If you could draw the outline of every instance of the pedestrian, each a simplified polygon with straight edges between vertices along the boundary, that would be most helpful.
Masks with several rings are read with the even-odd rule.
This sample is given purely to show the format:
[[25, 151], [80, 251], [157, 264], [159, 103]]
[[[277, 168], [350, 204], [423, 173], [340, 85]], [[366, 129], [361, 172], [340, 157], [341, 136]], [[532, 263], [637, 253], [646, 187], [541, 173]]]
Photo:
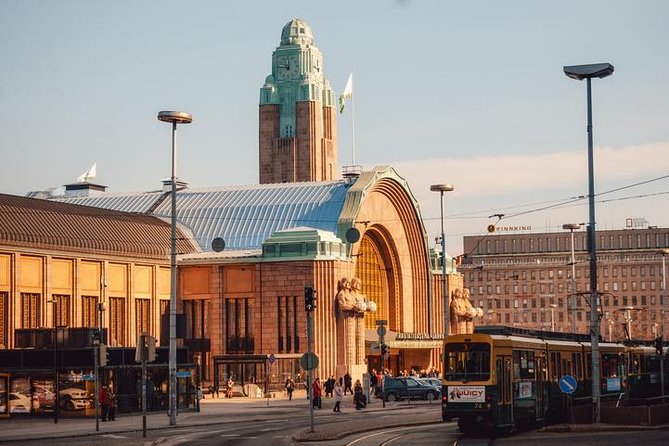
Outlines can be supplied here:
[[199, 385], [196, 389], [195, 393], [196, 407], [196, 411], [199, 412], [200, 412], [200, 401], [203, 397], [202, 389]]
[[366, 407], [367, 403], [367, 398], [363, 393], [363, 389], [360, 380], [356, 380], [354, 388], [354, 402], [356, 410], [360, 410]]
[[343, 399], [342, 378], [339, 378], [335, 383], [333, 390], [333, 395], [335, 403], [333, 410], [333, 412], [338, 413], [336, 412], [341, 412], [340, 406]]
[[352, 378], [348, 372], [344, 375], [344, 395], [346, 395], [348, 390], [352, 395], [353, 394], [352, 387]]
[[115, 421], [115, 416], [117, 405], [117, 397], [116, 395], [110, 387], [108, 390], [108, 417], [107, 417], [109, 421]]
[[377, 370], [373, 369], [372, 370], [369, 374], [371, 395], [376, 395], [376, 391], [378, 380], [377, 376], [376, 371]]
[[317, 378], [313, 381], [312, 387], [313, 407], [316, 408], [316, 407], [320, 409], [322, 408], [321, 396], [322, 396], [322, 390], [320, 380], [321, 379]]
[[329, 375], [331, 376], [326, 381], [324, 385], [325, 393], [326, 397], [330, 397], [330, 399], [333, 395], [333, 390], [336, 382], [333, 375]]
[[285, 388], [290, 402], [291, 399], [292, 401], [292, 396], [294, 389], [295, 385], [292, 379], [293, 378], [289, 376], [286, 380], [285, 384]]
[[226, 397], [228, 398], [232, 398], [233, 396], [233, 391], [234, 381], [231, 375], [228, 379], [226, 389]]
[[99, 401], [101, 409], [101, 421], [106, 422], [108, 418], [109, 404], [109, 396], [107, 386], [103, 385], [99, 393]]

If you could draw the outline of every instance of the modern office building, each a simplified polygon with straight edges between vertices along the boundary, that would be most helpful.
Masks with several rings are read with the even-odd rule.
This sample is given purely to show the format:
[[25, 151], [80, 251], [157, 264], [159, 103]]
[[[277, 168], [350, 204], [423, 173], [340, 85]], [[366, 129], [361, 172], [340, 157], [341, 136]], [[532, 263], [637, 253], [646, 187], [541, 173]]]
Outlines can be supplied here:
[[[590, 268], [584, 227], [574, 232], [575, 263], [571, 259], [571, 231], [544, 233], [530, 232], [519, 227], [503, 233], [495, 232], [480, 236], [468, 236], [464, 238], [464, 250], [466, 254], [460, 267], [473, 304], [484, 309], [484, 324], [491, 325], [503, 324], [531, 328], [570, 331], [572, 327], [572, 314], [575, 314], [575, 326], [578, 333], [589, 333]], [[601, 313], [601, 334], [605, 339], [622, 340], [628, 335], [637, 339], [650, 339], [663, 333], [667, 328], [669, 307], [662, 288], [664, 275], [662, 250], [669, 247], [669, 228], [646, 227], [645, 229], [606, 230], [596, 231], [597, 274]], [[572, 294], [572, 266], [575, 273], [575, 288]], [[575, 307], [569, 303], [571, 296], [575, 296]]]

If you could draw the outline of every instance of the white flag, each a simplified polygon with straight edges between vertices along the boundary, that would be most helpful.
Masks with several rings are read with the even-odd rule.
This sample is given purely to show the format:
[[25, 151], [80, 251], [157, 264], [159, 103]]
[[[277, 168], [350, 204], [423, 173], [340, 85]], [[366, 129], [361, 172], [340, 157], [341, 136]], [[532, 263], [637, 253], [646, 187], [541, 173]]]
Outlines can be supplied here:
[[345, 106], [345, 100], [352, 98], [353, 94], [353, 88], [352, 73], [351, 73], [346, 84], [345, 88], [343, 92], [339, 98], [339, 108], [340, 114], [343, 113]]
[[94, 163], [92, 167], [87, 171], [81, 175], [77, 178], [77, 182], [87, 182], [90, 180], [94, 179], [96, 176], [96, 163]]

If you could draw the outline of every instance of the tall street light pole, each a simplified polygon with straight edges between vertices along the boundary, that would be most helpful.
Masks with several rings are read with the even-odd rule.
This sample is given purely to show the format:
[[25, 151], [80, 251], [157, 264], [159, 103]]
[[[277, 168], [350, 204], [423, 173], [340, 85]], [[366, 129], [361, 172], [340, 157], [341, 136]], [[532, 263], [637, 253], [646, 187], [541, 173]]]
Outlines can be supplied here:
[[[660, 312], [662, 332], [660, 339], [664, 340], [666, 338], [664, 321], [665, 317], [666, 295], [666, 256], [669, 255], [669, 248], [663, 248], [658, 251], [662, 256], [662, 293], [660, 301], [661, 310]], [[661, 387], [662, 401], [664, 404], [665, 388], [665, 379], [664, 362], [665, 364], [663, 341], [660, 344], [660, 365]]]
[[569, 300], [572, 312], [571, 313], [572, 319], [571, 328], [573, 333], [577, 333], [576, 320], [576, 316], [577, 312], [576, 307], [576, 288], [575, 265], [574, 240], [574, 230], [580, 229], [580, 224], [575, 223], [563, 224], [562, 228], [570, 230], [571, 236], [571, 258], [570, 263], [572, 268], [571, 281], [570, 280], [571, 285], [570, 296]]
[[157, 118], [159, 121], [172, 123], [171, 192], [171, 277], [170, 300], [169, 339], [169, 425], [176, 425], [177, 389], [176, 364], [177, 364], [176, 345], [176, 285], [177, 281], [176, 270], [176, 215], [177, 207], [176, 203], [177, 161], [177, 124], [188, 124], [192, 122], [192, 116], [188, 113], [177, 111], [159, 111]]
[[[442, 301], [443, 313], [443, 338], [445, 342], [449, 333], [448, 320], [448, 295], [446, 273], [446, 250], [444, 224], [444, 192], [449, 192], [454, 190], [453, 186], [449, 184], [437, 184], [429, 186], [431, 191], [440, 193], [440, 207], [441, 211], [440, 215], [441, 227], [441, 239], [442, 261]], [[446, 353], [444, 350], [442, 369], [442, 374], [445, 374], [446, 370]]]
[[564, 74], [573, 80], [587, 80], [587, 122], [588, 144], [589, 222], [587, 229], [591, 294], [590, 301], [590, 310], [592, 361], [592, 387], [593, 423], [600, 423], [600, 364], [599, 341], [599, 324], [597, 278], [596, 243], [595, 232], [594, 169], [592, 118], [591, 78], [603, 78], [611, 75], [614, 71], [614, 67], [609, 63], [568, 66], [563, 67]]

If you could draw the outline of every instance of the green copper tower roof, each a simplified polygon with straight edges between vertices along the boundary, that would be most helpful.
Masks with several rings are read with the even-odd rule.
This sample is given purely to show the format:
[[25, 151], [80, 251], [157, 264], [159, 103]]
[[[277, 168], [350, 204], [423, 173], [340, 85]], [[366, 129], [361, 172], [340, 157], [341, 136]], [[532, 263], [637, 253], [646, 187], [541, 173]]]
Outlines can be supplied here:
[[334, 92], [324, 74], [322, 53], [314, 44], [314, 37], [311, 28], [303, 19], [293, 19], [282, 28], [280, 44], [272, 54], [272, 73], [266, 77], [264, 85], [260, 88], [260, 105], [269, 104], [280, 104], [280, 132], [281, 138], [289, 138], [295, 136], [295, 103], [301, 101], [318, 101], [324, 106], [334, 107], [336, 103]]

